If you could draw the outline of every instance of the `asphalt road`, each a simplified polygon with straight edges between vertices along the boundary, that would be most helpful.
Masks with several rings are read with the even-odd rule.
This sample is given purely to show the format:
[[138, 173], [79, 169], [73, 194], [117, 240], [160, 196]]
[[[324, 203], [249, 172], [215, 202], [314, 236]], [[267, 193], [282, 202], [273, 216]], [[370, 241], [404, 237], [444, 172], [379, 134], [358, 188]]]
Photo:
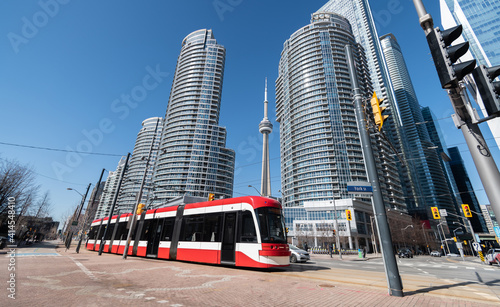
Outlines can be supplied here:
[[[440, 257], [419, 256], [412, 258], [397, 258], [397, 262], [400, 275], [402, 276], [403, 288], [421, 292], [422, 288], [415, 288], [415, 280], [429, 281], [429, 285], [428, 289], [431, 293], [433, 281], [437, 291], [441, 286], [444, 290], [448, 285], [455, 285], [455, 288], [462, 289], [462, 295], [474, 297], [482, 297], [493, 301], [498, 300], [500, 303], [500, 267], [487, 265], [480, 262], [478, 258], [466, 257], [464, 262], [461, 257]], [[291, 264], [291, 269], [297, 271], [315, 271], [314, 267], [353, 271], [357, 273], [350, 273], [353, 279], [365, 275], [369, 272], [385, 274], [383, 261], [381, 257], [372, 258], [365, 261], [339, 260], [338, 256], [329, 257], [324, 255], [318, 256], [313, 255], [311, 260], [306, 263]]]

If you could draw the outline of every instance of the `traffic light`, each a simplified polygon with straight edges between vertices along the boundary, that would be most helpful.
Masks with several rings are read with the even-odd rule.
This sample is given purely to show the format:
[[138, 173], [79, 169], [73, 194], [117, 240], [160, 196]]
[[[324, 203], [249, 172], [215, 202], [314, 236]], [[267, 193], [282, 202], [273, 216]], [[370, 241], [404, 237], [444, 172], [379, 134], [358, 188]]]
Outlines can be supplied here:
[[216, 194], [210, 193], [209, 194], [208, 200], [210, 201], [214, 201], [215, 195]]
[[489, 68], [483, 65], [480, 65], [472, 72], [478, 91], [483, 101], [485, 108], [489, 116], [500, 112], [500, 81], [494, 81], [496, 77], [500, 76], [500, 66], [497, 66]]
[[438, 28], [435, 28], [426, 35], [428, 43], [441, 84], [443, 89], [449, 89], [458, 86], [458, 82], [462, 80], [466, 75], [472, 72], [476, 64], [476, 60], [472, 60], [464, 62], [458, 64], [454, 64], [460, 57], [467, 53], [470, 44], [467, 42], [462, 43], [451, 46], [452, 42], [459, 38], [461, 35], [463, 30], [462, 25], [458, 25], [458, 26], [442, 31]]
[[351, 222], [352, 218], [351, 210], [345, 210], [346, 218], [349, 222], [350, 220]]
[[438, 207], [431, 207], [432, 214], [434, 219], [440, 219], [440, 215]]
[[378, 99], [376, 93], [374, 92], [372, 97], [371, 100], [371, 104], [375, 122], [379, 129], [379, 131], [382, 129], [383, 123], [386, 118], [390, 115], [383, 115], [382, 112], [387, 108], [385, 107], [381, 107], [380, 104], [384, 101]]
[[137, 208], [136, 214], [141, 215], [144, 210], [145, 204], [141, 203], [140, 203]]
[[465, 217], [472, 217], [472, 213], [468, 204], [462, 204], [462, 206], [463, 212]]

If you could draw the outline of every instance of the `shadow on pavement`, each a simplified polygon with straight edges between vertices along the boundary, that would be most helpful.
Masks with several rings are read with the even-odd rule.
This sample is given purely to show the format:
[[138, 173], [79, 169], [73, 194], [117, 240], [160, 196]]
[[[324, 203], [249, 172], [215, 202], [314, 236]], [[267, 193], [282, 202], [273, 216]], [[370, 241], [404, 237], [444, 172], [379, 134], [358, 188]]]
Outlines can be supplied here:
[[445, 289], [449, 289], [457, 287], [465, 286], [473, 284], [481, 284], [490, 285], [495, 284], [500, 281], [500, 279], [498, 279], [485, 283], [484, 283], [480, 281], [476, 282], [472, 281], [467, 281], [449, 285], [445, 285], [429, 287], [413, 291], [405, 292], [404, 293], [405, 296], [409, 296], [424, 293], [429, 293], [433, 291]]

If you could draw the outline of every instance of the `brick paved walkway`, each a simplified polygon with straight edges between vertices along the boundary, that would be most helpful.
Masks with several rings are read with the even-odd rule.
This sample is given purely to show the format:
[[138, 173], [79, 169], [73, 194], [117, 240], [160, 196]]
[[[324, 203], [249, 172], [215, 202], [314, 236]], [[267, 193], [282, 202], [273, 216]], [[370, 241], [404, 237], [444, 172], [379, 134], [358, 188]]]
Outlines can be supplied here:
[[[98, 256], [96, 252], [91, 252], [81, 249], [79, 255], [72, 249], [66, 252], [61, 248], [55, 249], [60, 256], [51, 255], [49, 246], [45, 246], [18, 249], [19, 254], [26, 254], [16, 258], [16, 300], [7, 300], [7, 292], [3, 289], [2, 305], [7, 306], [115, 306], [119, 305], [164, 306], [355, 306], [476, 306], [498, 306], [498, 303], [463, 299], [457, 299], [451, 296], [414, 292], [405, 293], [403, 298], [392, 297], [387, 294], [385, 277], [379, 274], [371, 277], [376, 281], [370, 286], [362, 286], [345, 282], [334, 276], [350, 274], [350, 270], [335, 270], [319, 267], [306, 272], [293, 272], [293, 270], [276, 270], [268, 271], [225, 267], [130, 257], [126, 260], [122, 260], [121, 256], [105, 254]], [[0, 257], [0, 268], [7, 268], [7, 257]], [[7, 269], [2, 269], [0, 273], [1, 280], [7, 280]], [[44, 256], [35, 256], [30, 253], [42, 253], [44, 247], [47, 251]], [[383, 287], [375, 285], [379, 281]]]

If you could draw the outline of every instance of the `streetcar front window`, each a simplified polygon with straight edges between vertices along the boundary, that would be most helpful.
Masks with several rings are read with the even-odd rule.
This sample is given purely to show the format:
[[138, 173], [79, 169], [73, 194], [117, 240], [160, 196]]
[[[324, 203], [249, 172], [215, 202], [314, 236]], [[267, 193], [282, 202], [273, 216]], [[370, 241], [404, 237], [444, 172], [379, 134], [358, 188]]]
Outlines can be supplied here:
[[285, 234], [284, 219], [282, 215], [281, 210], [277, 208], [268, 208], [260, 208], [256, 209], [256, 213], [258, 218], [259, 228], [261, 236], [262, 243], [287, 243]]

